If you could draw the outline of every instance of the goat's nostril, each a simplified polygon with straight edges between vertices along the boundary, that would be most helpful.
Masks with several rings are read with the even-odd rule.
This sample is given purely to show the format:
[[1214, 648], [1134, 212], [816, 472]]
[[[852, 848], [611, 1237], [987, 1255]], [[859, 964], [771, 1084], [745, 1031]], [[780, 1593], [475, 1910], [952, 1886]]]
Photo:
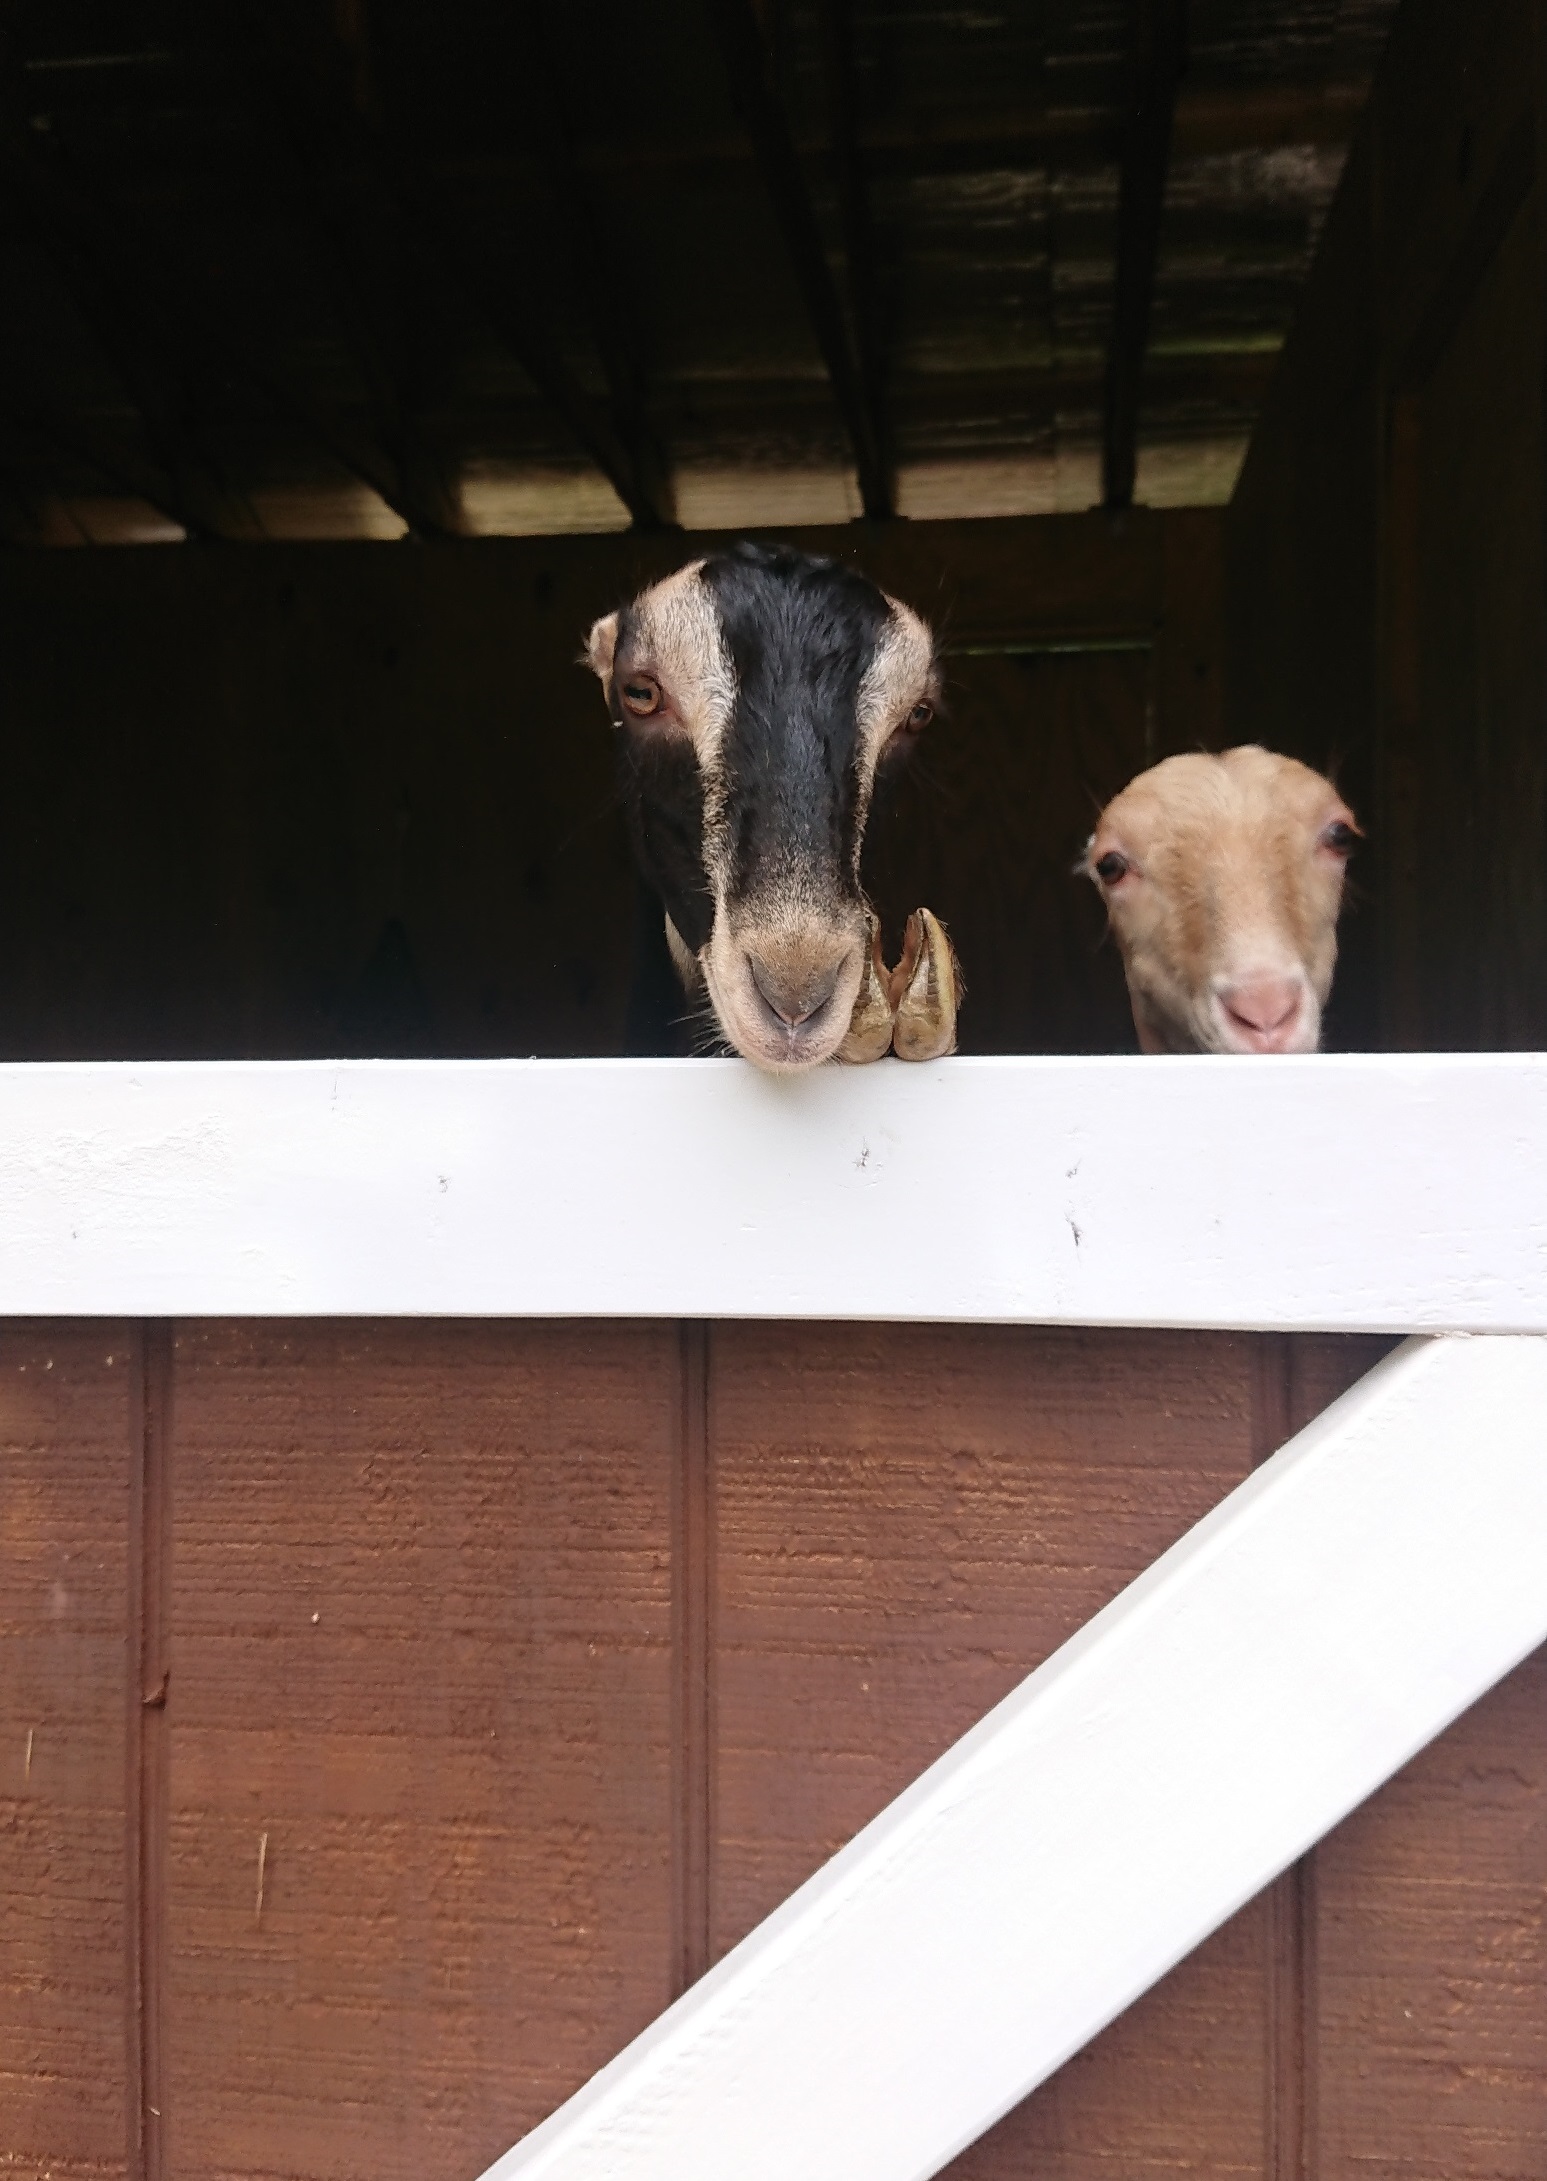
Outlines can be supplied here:
[[797, 1029], [821, 1011], [830, 999], [838, 981], [838, 967], [802, 974], [792, 974], [777, 968], [752, 953], [748, 955], [748, 965], [754, 985], [768, 1008], [791, 1030]]

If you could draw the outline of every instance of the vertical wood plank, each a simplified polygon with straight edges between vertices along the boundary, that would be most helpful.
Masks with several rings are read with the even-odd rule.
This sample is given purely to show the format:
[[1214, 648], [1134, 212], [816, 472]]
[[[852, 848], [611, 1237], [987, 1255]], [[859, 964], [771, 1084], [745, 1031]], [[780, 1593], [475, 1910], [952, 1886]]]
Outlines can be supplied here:
[[131, 1349], [131, 1470], [128, 1529], [128, 1604], [126, 1700], [126, 2068], [129, 2089], [128, 2158], [130, 2181], [164, 2181], [164, 2031], [168, 1761], [171, 1411], [171, 1327], [152, 1321], [136, 1328]]
[[686, 1321], [678, 1328], [680, 1384], [678, 1429], [672, 1469], [673, 1753], [673, 1996], [677, 1996], [703, 1974], [711, 1962], [710, 1901], [712, 1851], [714, 1672], [712, 1581], [714, 1519], [708, 1424], [710, 1333], [702, 1321]]
[[[1266, 1898], [1269, 1952], [1264, 2170], [1268, 2181], [1315, 2181], [1319, 2171], [1318, 2100], [1317, 1851], [1311, 1851], [1277, 1881]], [[1367, 1371], [1394, 1343], [1364, 1336], [1288, 1336], [1268, 1334], [1253, 1337], [1253, 1459], [1260, 1464]]]
[[401, 2181], [478, 2172], [658, 2013], [672, 1994], [671, 1470], [682, 1385], [674, 1325], [207, 1325], [180, 1331], [176, 1361], [167, 2038], [170, 2172]]
[[[1307, 2052], [1307, 2181], [1512, 2181], [1547, 2170], [1547, 1655], [1539, 1652], [1317, 1847], [1308, 1937], [1313, 1992], [1303, 2031]], [[1316, 1413], [1393, 1344], [1379, 1339], [1300, 1335], [1293, 1338], [1296, 1422]]]
[[125, 2067], [126, 1855], [128, 1812], [125, 1718], [131, 1686], [128, 1575], [135, 1366], [132, 1334], [120, 1324], [26, 1325], [0, 1324], [0, 2159], [8, 2174], [60, 2181], [102, 2181], [124, 2173], [136, 2101]]
[[[721, 1952], [1249, 1471], [1253, 1457], [1252, 1343], [1237, 1337], [974, 1328], [725, 1325], [715, 1328], [714, 1460], [717, 1492], [718, 1733], [715, 1940]], [[1094, 2181], [1094, 2176], [1261, 2171], [1266, 2092], [1269, 1918], [1254, 1903], [952, 2167], [960, 2181]]]

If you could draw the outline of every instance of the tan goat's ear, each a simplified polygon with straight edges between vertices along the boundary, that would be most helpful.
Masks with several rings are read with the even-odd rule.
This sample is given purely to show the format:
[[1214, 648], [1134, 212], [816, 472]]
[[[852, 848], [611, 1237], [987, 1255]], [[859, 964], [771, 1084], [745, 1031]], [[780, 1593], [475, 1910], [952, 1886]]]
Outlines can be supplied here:
[[619, 625], [619, 614], [614, 612], [596, 620], [591, 629], [585, 645], [585, 659], [610, 696], [612, 672]]

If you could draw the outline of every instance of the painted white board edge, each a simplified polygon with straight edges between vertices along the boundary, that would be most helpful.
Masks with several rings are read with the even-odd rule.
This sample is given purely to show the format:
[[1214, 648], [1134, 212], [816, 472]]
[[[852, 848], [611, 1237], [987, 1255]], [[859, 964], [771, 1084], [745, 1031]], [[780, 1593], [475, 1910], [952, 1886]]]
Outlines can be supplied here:
[[0, 1066], [0, 1315], [561, 1315], [896, 1319], [1296, 1329], [1547, 1331], [1547, 1055], [958, 1061], [826, 1070], [799, 1080], [771, 1080], [739, 1062], [218, 1063]]
[[922, 2181], [945, 2165], [1547, 1637], [1547, 1340], [1454, 1338], [1407, 1343], [1264, 1466], [1021, 1686], [585, 2088], [487, 2172], [490, 2181]]

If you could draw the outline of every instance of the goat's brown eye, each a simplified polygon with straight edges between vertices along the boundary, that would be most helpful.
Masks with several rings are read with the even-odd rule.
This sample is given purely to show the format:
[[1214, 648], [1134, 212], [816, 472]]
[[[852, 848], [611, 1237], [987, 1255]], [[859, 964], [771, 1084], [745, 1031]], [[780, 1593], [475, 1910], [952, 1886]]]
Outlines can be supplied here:
[[1354, 850], [1360, 837], [1355, 828], [1344, 821], [1335, 821], [1327, 827], [1322, 836], [1322, 845], [1340, 855], [1348, 855]]
[[1117, 851], [1108, 851], [1093, 866], [1096, 875], [1103, 885], [1115, 885], [1128, 871], [1130, 867], [1127, 859]]
[[921, 701], [912, 709], [905, 723], [906, 731], [917, 733], [922, 730], [934, 717], [934, 706], [927, 701]]
[[637, 716], [647, 716], [660, 708], [662, 693], [659, 685], [652, 677], [640, 675], [629, 678], [621, 684], [621, 697], [625, 709]]

